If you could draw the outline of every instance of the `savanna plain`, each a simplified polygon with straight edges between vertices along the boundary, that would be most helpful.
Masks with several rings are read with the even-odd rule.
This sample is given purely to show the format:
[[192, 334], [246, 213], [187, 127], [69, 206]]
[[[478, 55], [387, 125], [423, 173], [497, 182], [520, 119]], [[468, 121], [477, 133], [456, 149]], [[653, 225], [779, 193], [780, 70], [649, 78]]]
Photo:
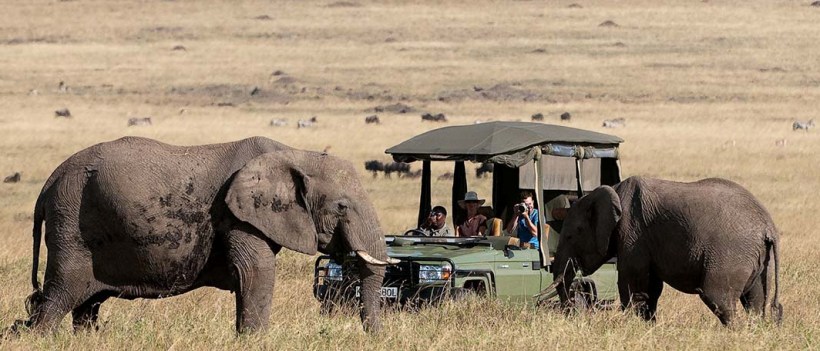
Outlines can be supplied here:
[[[785, 309], [782, 327], [741, 313], [740, 322], [730, 328], [723, 327], [697, 297], [665, 288], [654, 325], [617, 309], [565, 315], [550, 309], [474, 299], [415, 312], [385, 310], [381, 335], [365, 335], [355, 314], [321, 315], [311, 290], [314, 257], [283, 251], [280, 256], [269, 331], [238, 337], [234, 332], [234, 298], [230, 293], [209, 288], [162, 300], [110, 300], [102, 308], [99, 332], [72, 334], [69, 317], [55, 336], [26, 334], [0, 342], [0, 349], [169, 349], [382, 350], [685, 349], [820, 349], [820, 200], [820, 130], [792, 131], [792, 121], [817, 118], [820, 101], [820, 9], [805, 1], [640, 1], [567, 0], [563, 1], [116, 1], [0, 1], [0, 176], [21, 172], [20, 182], [0, 184], [0, 328], [26, 317], [23, 301], [30, 291], [32, 209], [38, 193], [52, 170], [71, 154], [91, 145], [129, 135], [149, 137], [173, 144], [188, 145], [225, 142], [260, 135], [303, 149], [326, 151], [356, 164], [387, 233], [399, 233], [413, 226], [418, 204], [419, 180], [373, 177], [363, 169], [367, 159], [389, 160], [383, 150], [414, 135], [437, 127], [493, 120], [526, 120], [540, 112], [548, 123], [559, 124], [559, 114], [569, 112], [573, 119], [564, 125], [618, 135], [625, 140], [620, 151], [623, 176], [639, 175], [683, 181], [722, 176], [746, 186], [768, 208], [781, 232], [780, 297]], [[449, 204], [449, 183], [434, 180], [448, 168], [433, 166], [434, 202]], [[468, 176], [469, 187], [488, 197], [491, 181]], [[421, 113], [445, 113], [447, 123], [421, 122]], [[603, 119], [625, 118], [626, 126], [616, 129], [602, 128]], [[151, 117], [151, 125], [128, 126], [128, 118]], [[296, 128], [297, 120], [317, 117], [312, 128]], [[377, 114], [382, 124], [364, 124], [365, 116]], [[72, 118], [55, 117], [55, 110], [69, 109]], [[270, 126], [272, 119], [285, 119], [286, 126]]]

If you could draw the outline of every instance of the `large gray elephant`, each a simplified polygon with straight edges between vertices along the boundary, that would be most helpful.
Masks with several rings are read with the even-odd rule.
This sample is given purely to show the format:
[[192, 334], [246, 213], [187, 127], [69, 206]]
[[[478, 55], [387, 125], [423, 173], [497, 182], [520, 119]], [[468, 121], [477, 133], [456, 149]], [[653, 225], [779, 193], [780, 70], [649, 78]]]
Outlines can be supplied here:
[[782, 307], [778, 301], [778, 233], [768, 212], [746, 189], [728, 180], [715, 178], [686, 183], [636, 177], [631, 177], [613, 187], [603, 186], [583, 197], [570, 209], [564, 224], [554, 263], [555, 284], [562, 302], [568, 303], [567, 282], [571, 282], [578, 269], [585, 275], [591, 274], [612, 257], [617, 257], [619, 297], [623, 308], [634, 307], [645, 320], [654, 320], [658, 301], [664, 282], [683, 293], [698, 294], [723, 324], [730, 324], [735, 313], [736, 303], [739, 299], [746, 310], [764, 314], [769, 292], [770, 259], [774, 261], [774, 295], [770, 305], [774, 320], [779, 323], [782, 317]]
[[[110, 297], [135, 298], [158, 298], [181, 294], [199, 287], [208, 286], [233, 291], [236, 297], [236, 328], [238, 332], [263, 329], [268, 325], [274, 283], [276, 255], [282, 247], [306, 254], [325, 253], [341, 258], [349, 252], [356, 252], [362, 287], [362, 320], [365, 331], [379, 331], [379, 293], [388, 261], [383, 234], [375, 211], [353, 167], [347, 162], [325, 154], [296, 150], [266, 138], [256, 137], [230, 143], [199, 146], [174, 146], [143, 138], [127, 137], [92, 146], [73, 155], [60, 165], [47, 180], [36, 203], [34, 214], [34, 256], [32, 282], [35, 291], [27, 301], [30, 317], [24, 324], [35, 330], [55, 330], [64, 316], [72, 311], [74, 328], [95, 327], [100, 304]], [[39, 289], [37, 271], [43, 220], [48, 251], [43, 290]]]

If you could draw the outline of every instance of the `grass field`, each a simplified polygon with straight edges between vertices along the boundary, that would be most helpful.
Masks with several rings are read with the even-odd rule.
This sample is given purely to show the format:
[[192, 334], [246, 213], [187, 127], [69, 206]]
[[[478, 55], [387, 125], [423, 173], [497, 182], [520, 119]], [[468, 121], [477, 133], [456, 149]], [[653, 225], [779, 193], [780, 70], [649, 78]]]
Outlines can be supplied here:
[[[132, 134], [183, 145], [222, 142], [260, 135], [303, 149], [324, 150], [361, 166], [368, 159], [388, 160], [383, 150], [411, 136], [444, 125], [420, 122], [421, 112], [444, 113], [452, 125], [484, 120], [525, 120], [538, 111], [554, 124], [565, 110], [573, 115], [570, 126], [615, 134], [627, 140], [622, 146], [623, 176], [639, 175], [684, 181], [716, 176], [731, 179], [750, 189], [768, 208], [781, 232], [781, 298], [786, 314], [782, 327], [744, 316], [738, 326], [724, 329], [697, 297], [666, 289], [659, 305], [658, 323], [647, 324], [628, 313], [609, 311], [567, 316], [548, 310], [477, 299], [414, 313], [385, 311], [383, 334], [366, 336], [357, 318], [348, 315], [320, 316], [318, 303], [311, 296], [313, 258], [284, 251], [280, 256], [270, 331], [236, 338], [234, 331], [234, 298], [228, 292], [206, 289], [163, 300], [111, 300], [102, 307], [100, 332], [73, 335], [68, 317], [59, 333], [52, 336], [27, 335], [0, 342], [1, 349], [270, 349], [293, 350], [348, 349], [421, 350], [452, 349], [491, 350], [530, 349], [820, 349], [820, 200], [820, 135], [817, 130], [792, 131], [792, 121], [815, 118], [820, 100], [820, 10], [808, 1], [708, 0], [701, 1], [591, 0], [543, 1], [202, 1], [20, 1], [0, 0], [0, 177], [21, 171], [21, 182], [0, 184], [0, 328], [26, 316], [23, 303], [30, 290], [32, 208], [43, 182], [62, 160], [87, 146]], [[361, 168], [361, 175], [388, 233], [399, 233], [414, 223], [419, 187], [416, 180], [373, 178]], [[374, 108], [400, 103], [416, 109], [408, 114], [380, 112], [381, 125], [363, 124]], [[434, 182], [434, 202], [449, 202], [449, 182]], [[627, 127], [611, 130], [600, 127], [603, 119], [625, 117]], [[489, 196], [490, 181], [469, 178], [470, 187]], [[152, 117], [152, 126], [126, 126], [130, 117]], [[316, 128], [296, 129], [296, 121], [317, 116]], [[73, 119], [54, 118], [54, 110], [69, 108]], [[274, 117], [288, 120], [286, 127], [269, 127]], [[449, 170], [436, 164], [433, 177]]]

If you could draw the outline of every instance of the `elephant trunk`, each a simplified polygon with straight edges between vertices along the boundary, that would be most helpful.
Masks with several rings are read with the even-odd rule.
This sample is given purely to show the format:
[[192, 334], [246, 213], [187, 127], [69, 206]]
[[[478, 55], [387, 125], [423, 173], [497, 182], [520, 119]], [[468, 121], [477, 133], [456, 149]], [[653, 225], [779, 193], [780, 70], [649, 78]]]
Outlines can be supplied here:
[[576, 269], [574, 260], [566, 256], [559, 253], [554, 261], [553, 266], [554, 285], [559, 297], [562, 307], [569, 307], [572, 303], [570, 296], [570, 288], [575, 277]]
[[362, 302], [361, 317], [362, 323], [365, 331], [369, 333], [377, 333], [381, 330], [380, 311], [380, 296], [381, 288], [385, 273], [385, 267], [367, 263], [362, 260], [358, 260], [359, 264], [360, 279], [362, 283], [361, 290], [361, 304]]
[[357, 253], [357, 266], [361, 283], [361, 318], [365, 332], [377, 333], [381, 330], [380, 313], [381, 289], [386, 270], [385, 266], [389, 264], [395, 264], [395, 260], [388, 257], [386, 244], [375, 209], [369, 201], [361, 200], [355, 210], [343, 226], [343, 230], [349, 249]]

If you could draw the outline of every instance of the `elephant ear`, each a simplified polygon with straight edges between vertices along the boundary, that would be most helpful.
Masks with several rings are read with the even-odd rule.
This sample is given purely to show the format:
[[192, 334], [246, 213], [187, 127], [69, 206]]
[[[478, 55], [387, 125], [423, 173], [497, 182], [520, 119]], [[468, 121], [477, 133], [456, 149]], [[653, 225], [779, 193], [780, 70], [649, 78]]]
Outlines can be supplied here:
[[239, 220], [250, 224], [279, 245], [295, 251], [311, 255], [317, 253], [318, 233], [307, 200], [307, 196], [310, 185], [310, 177], [292, 163], [290, 158], [280, 153], [268, 153], [252, 159], [236, 173], [228, 190], [225, 200], [228, 207]]
[[612, 237], [612, 233], [621, 217], [622, 209], [620, 202], [620, 198], [613, 188], [609, 186], [601, 186], [588, 195], [592, 204], [590, 208], [591, 212], [591, 217], [595, 224], [595, 242], [598, 251], [602, 256], [606, 256], [608, 251], [610, 238]]

